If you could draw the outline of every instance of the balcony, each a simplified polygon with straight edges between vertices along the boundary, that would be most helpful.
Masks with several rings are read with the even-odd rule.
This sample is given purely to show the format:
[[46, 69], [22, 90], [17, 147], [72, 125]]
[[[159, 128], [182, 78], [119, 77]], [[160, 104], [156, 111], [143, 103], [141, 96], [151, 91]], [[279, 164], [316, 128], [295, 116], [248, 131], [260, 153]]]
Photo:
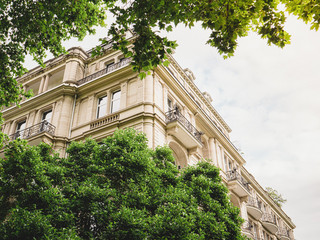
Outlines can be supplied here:
[[239, 197], [245, 197], [249, 195], [250, 195], [250, 192], [249, 183], [241, 176], [242, 175], [235, 170], [232, 170], [227, 172], [227, 176], [228, 184], [229, 189], [233, 190]]
[[100, 118], [96, 120], [91, 123], [90, 124], [90, 129], [92, 129], [107, 125], [111, 123], [119, 121], [120, 115], [119, 113], [116, 114], [108, 115], [104, 117]]
[[267, 229], [273, 234], [274, 234], [278, 231], [278, 227], [276, 223], [276, 219], [274, 215], [273, 214], [265, 213], [264, 213], [261, 220], [262, 221], [262, 225]]
[[276, 234], [279, 240], [290, 240], [289, 231], [285, 228], [280, 228], [277, 233], [278, 234]]
[[166, 113], [166, 117], [167, 129], [168, 133], [174, 136], [181, 142], [185, 145], [185, 147], [189, 149], [198, 147], [202, 147], [201, 137], [202, 133], [195, 128], [180, 112], [177, 108], [175, 109], [170, 111]]
[[9, 136], [9, 138], [11, 141], [17, 139], [17, 138], [26, 139], [30, 138], [41, 133], [47, 133], [51, 135], [54, 135], [55, 131], [55, 126], [46, 121], [43, 121], [39, 123], [25, 129], [18, 131], [15, 133]]
[[242, 225], [241, 227], [242, 231], [243, 234], [250, 238], [253, 238], [254, 235], [253, 230], [253, 226], [250, 221], [245, 221]]
[[104, 75], [106, 75], [112, 72], [125, 66], [129, 65], [129, 63], [133, 60], [130, 58], [126, 58], [121, 61], [117, 63], [115, 63], [95, 73], [81, 79], [76, 82], [78, 83], [76, 84], [81, 85], [85, 83], [98, 78]]
[[247, 209], [248, 213], [252, 216], [257, 220], [259, 220], [262, 216], [263, 213], [261, 209], [261, 200], [260, 202], [258, 198], [249, 197], [248, 200], [247, 205]]

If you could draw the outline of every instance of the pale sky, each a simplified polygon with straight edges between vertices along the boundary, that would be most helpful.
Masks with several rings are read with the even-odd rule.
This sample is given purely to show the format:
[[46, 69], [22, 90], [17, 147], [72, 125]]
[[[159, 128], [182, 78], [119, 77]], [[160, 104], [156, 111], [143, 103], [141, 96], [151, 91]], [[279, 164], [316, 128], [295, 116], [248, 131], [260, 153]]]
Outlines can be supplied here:
[[320, 69], [318, 60], [320, 51], [320, 32], [313, 32], [304, 24], [291, 17], [286, 29], [292, 34], [291, 44], [282, 49], [274, 46], [269, 46], [254, 33], [239, 41], [239, 46], [234, 57], [224, 60], [215, 49], [204, 45], [208, 34], [200, 29], [192, 30], [179, 29], [178, 38], [179, 47], [174, 56], [183, 68], [189, 67], [196, 76], [196, 83], [201, 90], [209, 92], [213, 99], [212, 103], [232, 129], [231, 140], [243, 151], [247, 169], [251, 172], [263, 187], [271, 187], [279, 191], [287, 200], [283, 208], [296, 225], [295, 236], [296, 240], [319, 240], [320, 200], [320, 140]]
[[[196, 76], [195, 82], [200, 90], [209, 92], [213, 99], [213, 105], [232, 129], [231, 139], [244, 153], [247, 168], [263, 187], [271, 187], [279, 191], [287, 200], [283, 208], [296, 225], [295, 240], [319, 240], [320, 200], [320, 149], [319, 145], [320, 129], [320, 81], [319, 74], [320, 32], [311, 31], [305, 24], [290, 17], [286, 28], [292, 36], [291, 44], [282, 49], [267, 45], [266, 40], [262, 40], [253, 33], [239, 41], [239, 46], [234, 57], [224, 60], [214, 48], [205, 45], [209, 33], [198, 27], [191, 29], [178, 28], [170, 35], [171, 39], [177, 39], [179, 46], [174, 56], [182, 68], [190, 68]], [[98, 43], [97, 38], [106, 36], [100, 30], [97, 35], [88, 37], [81, 43], [73, 40], [66, 43], [66, 48], [80, 46], [87, 50], [93, 47]], [[26, 67], [30, 68], [35, 66], [28, 57]]]

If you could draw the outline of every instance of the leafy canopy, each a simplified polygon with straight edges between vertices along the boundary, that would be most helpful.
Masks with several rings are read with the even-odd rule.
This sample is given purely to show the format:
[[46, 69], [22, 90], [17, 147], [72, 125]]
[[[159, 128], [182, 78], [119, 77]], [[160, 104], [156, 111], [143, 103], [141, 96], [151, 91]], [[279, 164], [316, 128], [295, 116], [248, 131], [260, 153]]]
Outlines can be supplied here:
[[175, 166], [171, 150], [166, 147], [160, 147], [155, 150], [148, 150], [146, 136], [131, 129], [116, 131], [114, 135], [105, 139], [99, 144], [90, 139], [83, 142], [73, 142], [68, 149], [68, 158], [59, 158], [49, 145], [43, 143], [38, 146], [29, 146], [25, 141], [17, 140], [9, 144], [4, 158], [0, 160], [0, 234], [4, 240], [9, 239], [160, 239], [226, 239], [233, 240], [246, 238], [241, 236], [239, 210], [230, 203], [226, 187], [222, 184], [218, 168], [206, 162], [179, 172]]
[[[182, 24], [188, 27], [193, 27], [195, 22], [201, 23], [202, 27], [211, 31], [207, 43], [218, 49], [219, 53], [226, 57], [234, 55], [238, 39], [247, 35], [250, 30], [256, 31], [263, 38], [267, 39], [268, 44], [273, 44], [282, 47], [289, 43], [289, 35], [284, 29], [284, 24], [286, 19], [285, 12], [293, 14], [297, 16], [307, 23], [311, 23], [311, 29], [319, 30], [320, 8], [318, 1], [306, 0], [199, 0], [123, 0], [119, 1], [113, 0], [36, 0], [2, 0], [0, 4], [0, 108], [19, 103], [24, 95], [30, 96], [17, 83], [16, 78], [25, 73], [23, 66], [26, 53], [31, 55], [42, 65], [47, 49], [56, 56], [66, 52], [61, 42], [75, 36], [81, 40], [87, 34], [95, 33], [93, 27], [99, 25], [103, 26], [106, 19], [107, 12], [113, 14], [115, 19], [106, 33], [115, 49], [123, 51], [125, 55], [133, 58], [133, 70], [141, 72], [141, 77], [145, 76], [144, 72], [152, 69], [163, 62], [166, 53], [170, 53], [177, 46], [176, 42], [159, 35], [159, 31], [172, 31], [175, 26]], [[138, 35], [132, 45], [124, 36], [127, 29], [132, 29]], [[284, 5], [284, 10], [277, 10], [280, 4]], [[95, 52], [96, 55], [100, 52], [98, 47]], [[0, 114], [0, 125], [3, 120]], [[108, 40], [102, 40], [103, 44]]]

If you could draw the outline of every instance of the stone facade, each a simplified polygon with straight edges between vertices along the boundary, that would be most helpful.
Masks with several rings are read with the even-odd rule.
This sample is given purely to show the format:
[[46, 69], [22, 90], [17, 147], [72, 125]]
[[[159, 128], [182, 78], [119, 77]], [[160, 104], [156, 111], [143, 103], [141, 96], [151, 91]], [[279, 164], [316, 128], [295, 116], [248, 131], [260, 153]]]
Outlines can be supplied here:
[[23, 101], [20, 108], [14, 107], [8, 108], [3, 111], [5, 122], [2, 127], [3, 131], [13, 139], [18, 137], [28, 139], [31, 144], [37, 144], [42, 141], [52, 144], [55, 149], [63, 156], [70, 141], [76, 141], [91, 137], [98, 141], [111, 134], [118, 128], [132, 127], [145, 133], [149, 141], [149, 147], [154, 148], [158, 145], [168, 145], [173, 151], [177, 167], [182, 168], [188, 165], [192, 165], [204, 159], [212, 159], [212, 163], [221, 169], [221, 175], [225, 184], [229, 189], [232, 203], [241, 209], [241, 217], [246, 221], [243, 225], [243, 233], [253, 239], [282, 240], [294, 240], [293, 231], [295, 226], [291, 220], [281, 208], [277, 206], [255, 179], [244, 167], [245, 161], [239, 151], [232, 143], [229, 137], [231, 129], [211, 104], [212, 99], [209, 93], [200, 91], [195, 84], [196, 80], [191, 70], [181, 68], [173, 58], [169, 56], [170, 63], [169, 67], [160, 66], [144, 79], [140, 80], [130, 67], [130, 59], [124, 58], [122, 54], [113, 50], [106, 44], [104, 56], [91, 58], [90, 53], [78, 48], [69, 49], [69, 54], [47, 61], [45, 69], [38, 67], [31, 70], [18, 81], [27, 89], [33, 89], [34, 94], [32, 98]]

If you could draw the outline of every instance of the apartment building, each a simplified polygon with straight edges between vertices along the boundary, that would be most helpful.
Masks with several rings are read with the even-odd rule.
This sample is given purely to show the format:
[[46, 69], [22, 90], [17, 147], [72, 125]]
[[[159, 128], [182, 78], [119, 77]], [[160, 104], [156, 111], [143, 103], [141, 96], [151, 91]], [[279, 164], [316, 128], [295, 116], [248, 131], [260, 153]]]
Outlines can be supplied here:
[[103, 45], [105, 51], [102, 56], [92, 58], [90, 53], [78, 47], [69, 49], [69, 53], [50, 60], [46, 64], [46, 68], [36, 67], [23, 76], [19, 80], [26, 90], [32, 89], [35, 96], [21, 102], [21, 108], [13, 107], [8, 108], [3, 111], [5, 122], [2, 126], [3, 132], [9, 135], [11, 139], [22, 138], [27, 139], [30, 144], [37, 144], [41, 142], [52, 144], [55, 150], [64, 156], [66, 148], [71, 141], [79, 141], [91, 136], [98, 141], [113, 133], [117, 128], [131, 127], [145, 133], [149, 141], [149, 147], [154, 148], [158, 145], [167, 145], [172, 149], [178, 169], [197, 163], [204, 159], [212, 159], [212, 163], [221, 169], [221, 175], [225, 184], [229, 189], [232, 203], [240, 209], [242, 218], [246, 221], [242, 227], [244, 234], [253, 239], [276, 240], [294, 240], [293, 230], [295, 225], [282, 209], [278, 207], [244, 166], [245, 160], [238, 150], [232, 143], [229, 137], [231, 129], [212, 105], [212, 99], [209, 93], [200, 91], [195, 84], [195, 77], [190, 69], [182, 69], [172, 56], [168, 56], [170, 63], [169, 67], [159, 66], [142, 81], [130, 67], [130, 59], [124, 57], [121, 52], [115, 51], [108, 45]]

